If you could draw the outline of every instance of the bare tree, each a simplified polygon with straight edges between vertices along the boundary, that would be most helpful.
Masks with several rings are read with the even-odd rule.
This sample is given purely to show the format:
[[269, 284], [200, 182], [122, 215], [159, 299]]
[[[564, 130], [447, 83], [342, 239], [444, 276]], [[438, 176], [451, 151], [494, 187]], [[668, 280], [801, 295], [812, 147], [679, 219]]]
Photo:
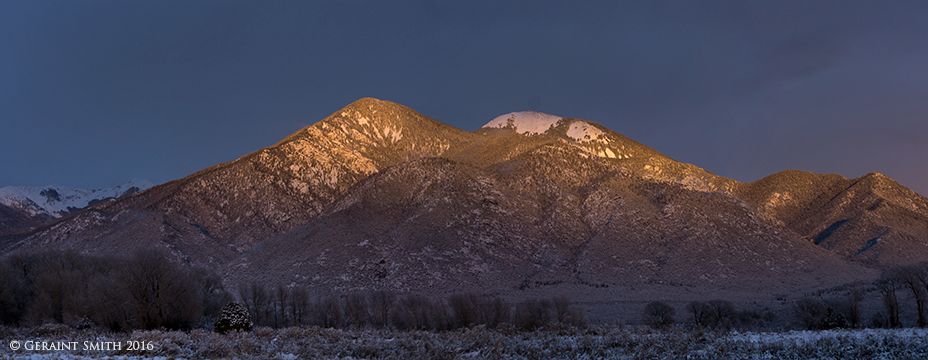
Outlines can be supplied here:
[[480, 312], [478, 307], [479, 300], [476, 294], [468, 293], [466, 294], [456, 294], [452, 295], [448, 298], [448, 302], [454, 316], [457, 327], [466, 327], [478, 324], [484, 322], [480, 318]]
[[674, 323], [675, 309], [668, 304], [658, 301], [652, 301], [646, 305], [643, 314], [643, 322], [647, 325], [659, 329], [666, 328]]
[[354, 293], [345, 297], [344, 309], [346, 321], [350, 324], [358, 327], [362, 327], [369, 323], [369, 320], [371, 316], [369, 309], [368, 298], [360, 293]]
[[327, 327], [332, 328], [342, 326], [344, 317], [342, 308], [339, 299], [333, 296], [329, 296], [321, 300], [315, 307], [314, 312], [316, 319], [316, 325], [323, 327]]
[[730, 302], [722, 300], [712, 300], [708, 302], [701, 302], [697, 301], [691, 302], [687, 305], [687, 309], [690, 313], [696, 326], [715, 329], [731, 329], [737, 320], [738, 313]]
[[213, 271], [202, 268], [193, 268], [192, 275], [197, 282], [197, 288], [199, 295], [203, 301], [202, 307], [206, 323], [212, 325], [222, 308], [231, 301], [231, 297], [222, 284], [222, 279]]
[[571, 305], [570, 299], [565, 296], [560, 296], [552, 298], [551, 302], [553, 305], [554, 319], [557, 323], [578, 326], [584, 326], [586, 322], [585, 316], [581, 310]]
[[817, 330], [821, 329], [825, 321], [827, 314], [827, 307], [823, 301], [809, 297], [805, 297], [798, 300], [793, 304], [793, 313], [796, 319], [808, 330]]
[[553, 306], [554, 314], [554, 321], [558, 323], [567, 323], [572, 314], [571, 315], [571, 310], [570, 301], [568, 297], [562, 296], [554, 297], [551, 301]]
[[263, 284], [255, 282], [251, 282], [248, 286], [239, 288], [239, 293], [245, 306], [250, 312], [255, 325], [267, 325], [267, 317], [266, 317], [269, 299], [269, 296]]
[[202, 299], [198, 298], [196, 290], [186, 272], [168, 259], [166, 254], [158, 250], [141, 250], [134, 253], [131, 260], [132, 266], [127, 267], [123, 283], [131, 299], [134, 316], [139, 326], [146, 329], [154, 329], [164, 327], [175, 329], [190, 328], [193, 322], [199, 319], [202, 314]]
[[290, 323], [287, 318], [286, 306], [289, 302], [289, 293], [286, 287], [282, 284], [278, 284], [276, 288], [275, 294], [276, 306], [276, 318], [278, 319], [278, 323], [274, 325], [280, 327], [286, 327]]
[[928, 281], [928, 279], [923, 279], [926, 275], [922, 267], [917, 265], [911, 265], [893, 268], [891, 271], [892, 276], [896, 278], [903, 288], [908, 289], [915, 300], [917, 313], [917, 327], [928, 327], [928, 320], [926, 320], [926, 300], [928, 300], [928, 293], [923, 283]]
[[737, 313], [734, 307], [730, 302], [722, 300], [712, 300], [707, 303], [710, 310], [711, 320], [715, 328], [729, 330], [734, 324]]
[[877, 280], [876, 285], [880, 291], [885, 309], [887, 313], [888, 327], [895, 328], [901, 327], [901, 324], [899, 316], [899, 308], [900, 308], [896, 292], [899, 287], [899, 281], [891, 273], [884, 271], [879, 280]]
[[705, 302], [697, 301], [693, 301], [687, 304], [687, 310], [691, 315], [693, 323], [698, 327], [705, 328], [710, 328], [710, 310], [708, 306]]
[[112, 331], [120, 331], [128, 329], [132, 327], [132, 315], [129, 309], [126, 305], [129, 301], [127, 294], [119, 288], [122, 286], [119, 277], [108, 273], [99, 276], [88, 281], [87, 293], [94, 294], [94, 299], [91, 303], [90, 316], [95, 323]]
[[390, 310], [393, 306], [396, 300], [396, 295], [392, 292], [380, 290], [382, 291], [376, 291], [371, 294], [370, 301], [373, 326], [381, 327], [385, 327], [389, 322], [390, 317], [389, 316]]
[[859, 288], [855, 288], [850, 291], [844, 303], [845, 311], [848, 322], [851, 327], [859, 327], [861, 323], [861, 305], [860, 305], [864, 298], [864, 292]]
[[305, 314], [309, 307], [309, 295], [306, 289], [301, 287], [293, 287], [289, 296], [290, 302], [291, 319], [295, 325], [303, 325], [305, 320], [304, 318]]
[[[921, 293], [923, 294], [924, 298], [923, 306], [928, 306], [928, 262], [921, 262], [912, 266], [912, 270], [913, 276], [921, 286]], [[919, 326], [924, 327], [928, 326], [928, 322], [925, 318], [927, 312], [923, 309], [919, 314], [920, 318]]]
[[442, 330], [448, 328], [450, 317], [445, 306], [439, 302], [434, 302], [428, 298], [421, 295], [411, 294], [403, 297], [398, 300], [391, 316], [395, 327], [402, 330]]

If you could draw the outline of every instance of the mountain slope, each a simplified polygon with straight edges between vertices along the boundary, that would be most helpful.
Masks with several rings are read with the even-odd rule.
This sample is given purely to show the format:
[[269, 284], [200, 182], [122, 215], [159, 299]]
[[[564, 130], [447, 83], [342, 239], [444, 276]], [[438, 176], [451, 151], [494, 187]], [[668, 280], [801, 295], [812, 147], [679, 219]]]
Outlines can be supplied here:
[[572, 145], [552, 142], [500, 164], [482, 169], [442, 158], [400, 163], [362, 181], [308, 224], [257, 245], [229, 267], [227, 276], [241, 283], [251, 282], [296, 284], [313, 288], [316, 292], [382, 289], [431, 292], [444, 294], [469, 290], [507, 294], [528, 289], [563, 291], [564, 287], [595, 289], [660, 284], [709, 287], [721, 286], [748, 291], [782, 291], [837, 285], [874, 275], [757, 216], [749, 205], [728, 193], [698, 191], [679, 184], [657, 182], [631, 173]]
[[888, 266], [922, 261], [928, 253], [928, 199], [900, 185], [885, 175], [872, 173], [856, 179], [847, 179], [839, 175], [823, 175], [797, 171], [785, 171], [742, 186], [737, 193], [769, 218], [774, 219], [778, 224], [806, 237], [813, 243], [851, 259], [858, 260], [873, 266]]

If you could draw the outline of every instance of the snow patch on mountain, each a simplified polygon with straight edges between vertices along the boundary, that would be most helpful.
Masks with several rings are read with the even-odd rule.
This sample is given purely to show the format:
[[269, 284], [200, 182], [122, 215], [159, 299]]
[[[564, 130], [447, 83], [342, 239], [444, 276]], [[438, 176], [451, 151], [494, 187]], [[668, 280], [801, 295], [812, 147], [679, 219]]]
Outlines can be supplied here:
[[111, 200], [146, 190], [155, 184], [143, 179], [137, 179], [112, 188], [100, 189], [78, 189], [56, 185], [50, 185], [42, 187], [8, 186], [0, 189], [0, 202], [8, 207], [22, 211], [32, 216], [36, 216], [44, 214], [57, 218], [64, 216], [75, 210], [82, 209], [101, 201]]
[[515, 112], [499, 116], [495, 118], [484, 126], [484, 128], [504, 128], [511, 127], [517, 132], [524, 135], [541, 134], [545, 132], [555, 125], [563, 117], [548, 114], [531, 111], [525, 111], [521, 112]]
[[598, 139], [605, 134], [605, 133], [590, 123], [583, 121], [574, 121], [571, 125], [567, 132], [567, 135], [576, 141], [581, 142], [590, 142]]

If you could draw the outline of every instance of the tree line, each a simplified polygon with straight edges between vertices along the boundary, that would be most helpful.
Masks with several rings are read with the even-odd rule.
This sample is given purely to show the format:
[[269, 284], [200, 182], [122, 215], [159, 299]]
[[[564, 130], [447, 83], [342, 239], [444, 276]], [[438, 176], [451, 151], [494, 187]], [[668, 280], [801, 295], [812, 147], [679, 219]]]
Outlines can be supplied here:
[[[210, 270], [182, 265], [171, 261], [169, 254], [159, 250], [143, 250], [126, 257], [80, 255], [74, 252], [56, 251], [11, 255], [0, 262], [0, 323], [7, 325], [36, 325], [48, 322], [67, 324], [76, 327], [101, 327], [116, 331], [139, 329], [188, 329], [196, 327], [211, 328], [223, 306], [236, 299], [223, 286], [221, 278]], [[583, 325], [586, 321], [582, 311], [571, 304], [569, 298], [530, 299], [511, 305], [499, 298], [469, 294], [455, 294], [441, 300], [415, 294], [399, 295], [385, 290], [317, 298], [301, 287], [250, 283], [238, 287], [237, 296], [256, 326], [281, 327], [311, 325], [325, 327], [356, 328], [365, 327], [428, 330], [440, 330], [479, 325], [493, 327], [506, 323], [528, 330], [558, 324]], [[928, 327], [928, 262], [887, 268], [869, 290], [879, 294], [883, 307], [867, 324], [863, 323], [860, 305], [866, 292], [860, 288], [850, 291], [848, 296], [829, 300], [807, 297], [793, 302], [792, 311], [796, 324], [811, 330], [868, 326], [896, 328], [910, 322], [919, 327]], [[772, 322], [771, 314], [754, 311], [739, 311], [726, 301], [715, 300], [706, 302], [690, 302], [686, 308], [692, 324], [698, 327], [719, 329], [768, 327]], [[675, 322], [675, 309], [664, 303], [652, 302], [643, 310], [643, 323], [662, 328]], [[914, 304], [914, 319], [903, 319], [899, 309], [909, 298]]]
[[[776, 320], [774, 315], [770, 311], [747, 310], [737, 310], [733, 304], [724, 300], [717, 299], [708, 301], [692, 301], [687, 304], [686, 309], [690, 319], [690, 325], [696, 328], [718, 330], [744, 329], [749, 330], [763, 329], [768, 328], [774, 324]], [[646, 325], [658, 329], [666, 328], [676, 324], [676, 309], [662, 301], [652, 301], [645, 306], [642, 313], [642, 322]]]
[[[794, 301], [790, 309], [794, 325], [808, 330], [824, 330], [840, 328], [899, 328], [909, 323], [921, 328], [928, 327], [928, 261], [915, 264], [892, 267], [884, 270], [878, 279], [869, 284], [858, 284], [850, 288], [846, 296], [827, 299], [807, 296]], [[700, 328], [729, 330], [735, 328], [750, 329], [770, 326], [774, 321], [772, 314], [753, 311], [737, 311], [732, 304], [723, 300], [713, 300], [707, 302], [695, 301], [687, 304], [686, 309], [690, 325]], [[675, 308], [663, 302], [654, 301], [646, 305], [642, 313], [642, 323], [655, 328], [664, 328], [677, 323]], [[871, 317], [869, 322], [865, 322], [861, 306], [867, 292], [876, 292], [880, 297], [882, 308]], [[912, 318], [903, 318], [900, 311], [906, 299], [911, 300], [915, 310]]]
[[223, 287], [220, 277], [209, 270], [184, 266], [171, 261], [167, 253], [152, 249], [135, 251], [130, 257], [90, 256], [64, 251], [50, 251], [28, 254], [14, 254], [0, 262], [0, 323], [7, 325], [38, 325], [49, 321], [78, 327], [101, 327], [116, 331], [125, 331], [133, 329], [188, 329], [210, 323], [231, 297]]
[[480, 325], [491, 328], [507, 323], [526, 330], [531, 330], [553, 325], [585, 326], [586, 322], [584, 314], [565, 297], [555, 297], [548, 299], [528, 299], [512, 306], [498, 297], [483, 296], [471, 293], [454, 294], [442, 299], [435, 299], [419, 294], [399, 295], [389, 291], [358, 292], [340, 296], [333, 296], [311, 299], [307, 290], [300, 287], [286, 287], [282, 285], [267, 287], [259, 282], [239, 287], [239, 298], [256, 326], [265, 326], [274, 328], [309, 325], [332, 328], [393, 328], [401, 330], [445, 330]]
[[[860, 305], [865, 293], [859, 288], [852, 289], [845, 299], [822, 300], [807, 297], [799, 300], [794, 304], [794, 314], [801, 324], [808, 329], [812, 330], [838, 328], [854, 328], [862, 326], [888, 328], [899, 328], [907, 324], [913, 324], [920, 328], [928, 327], [928, 268], [928, 261], [914, 264], [896, 266], [883, 270], [880, 277], [872, 283], [872, 289], [879, 294], [882, 305], [882, 311], [875, 313], [867, 324], [863, 324]], [[900, 311], [906, 299], [910, 299], [915, 310], [914, 318], [904, 318]]]
[[[167, 329], [213, 328], [223, 307], [237, 299], [224, 288], [220, 277], [209, 270], [177, 264], [164, 250], [139, 250], [127, 257], [81, 255], [75, 252], [55, 251], [11, 255], [0, 262], [0, 324], [17, 326], [38, 325], [49, 322], [64, 324], [78, 328], [98, 327], [116, 331], [129, 331], [135, 329]], [[238, 300], [256, 326], [281, 327], [308, 325], [344, 328], [370, 327], [409, 330], [442, 330], [479, 325], [494, 327], [506, 322], [528, 330], [556, 324], [584, 325], [586, 321], [582, 311], [571, 304], [566, 297], [526, 300], [513, 306], [499, 298], [469, 294], [455, 294], [441, 300], [415, 294], [399, 295], [385, 290], [317, 298], [304, 288], [250, 283], [238, 287]]]

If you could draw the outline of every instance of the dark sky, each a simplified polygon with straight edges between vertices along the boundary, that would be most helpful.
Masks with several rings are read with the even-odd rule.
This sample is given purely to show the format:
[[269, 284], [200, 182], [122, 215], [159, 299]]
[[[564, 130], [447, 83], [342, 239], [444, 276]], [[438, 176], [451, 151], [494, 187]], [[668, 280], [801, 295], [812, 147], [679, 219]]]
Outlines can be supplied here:
[[513, 111], [532, 110], [596, 121], [676, 159], [740, 181], [752, 181], [781, 170], [796, 169], [855, 177], [879, 171], [928, 196], [928, 1], [611, 1], [607, 2], [405, 1], [179, 1], [0, 1], [0, 6], [0, 186], [53, 184], [89, 188], [110, 187], [138, 177], [162, 183], [270, 145], [359, 98], [370, 96], [403, 104], [440, 121], [472, 131], [499, 115]]

